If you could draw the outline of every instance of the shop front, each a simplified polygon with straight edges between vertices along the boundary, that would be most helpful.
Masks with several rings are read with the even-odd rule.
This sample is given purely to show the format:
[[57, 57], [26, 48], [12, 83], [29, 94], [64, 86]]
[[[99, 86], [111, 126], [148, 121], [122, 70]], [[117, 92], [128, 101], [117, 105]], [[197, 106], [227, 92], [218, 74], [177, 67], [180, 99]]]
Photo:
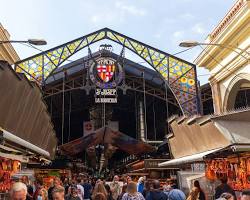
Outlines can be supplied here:
[[242, 110], [229, 113], [211, 116], [173, 117], [169, 119], [169, 122], [173, 131], [168, 137], [168, 138], [173, 159], [159, 164], [162, 167], [169, 167], [175, 165], [179, 166], [180, 170], [177, 174], [179, 185], [179, 187], [187, 193], [192, 189], [194, 180], [199, 180], [202, 187], [206, 193], [208, 199], [212, 199], [215, 193], [215, 189], [220, 183], [219, 179], [225, 177], [228, 179], [229, 183], [239, 196], [242, 189], [250, 189], [250, 138], [249, 131], [250, 117], [249, 119], [250, 109], [244, 109]]
[[65, 169], [34, 169], [34, 173], [36, 181], [37, 180], [42, 180], [45, 188], [49, 188], [52, 184], [53, 180], [55, 177], [59, 177], [61, 180], [70, 179], [71, 179], [71, 170]]
[[244, 189], [249, 189], [250, 187], [250, 151], [246, 151], [248, 152], [233, 152], [229, 154], [227, 153], [229, 152], [222, 152], [218, 155], [214, 156], [210, 156], [207, 158], [205, 158], [206, 167], [205, 171], [205, 175], [208, 180], [212, 182], [217, 182], [219, 179], [226, 178], [228, 179], [228, 183], [235, 191], [240, 192]]
[[168, 167], [162, 167], [158, 164], [168, 160], [166, 159], [145, 159], [143, 160], [139, 160], [127, 165], [127, 171], [128, 171], [127, 175], [131, 176], [133, 180], [138, 180], [139, 177], [144, 176], [145, 176], [148, 181], [153, 181], [151, 180], [157, 179], [160, 181], [162, 186], [166, 183], [167, 179], [172, 178], [172, 179], [176, 179], [176, 177], [175, 175], [178, 170], [178, 167], [174, 166]]
[[54, 158], [56, 149], [57, 141], [51, 120], [45, 104], [43, 100], [40, 88], [34, 83], [29, 81], [21, 74], [15, 72], [12, 67], [5, 61], [0, 61], [0, 92], [1, 96], [0, 107], [1, 112], [0, 113], [0, 192], [2, 193], [0, 199], [4, 199], [8, 193], [13, 182], [18, 181], [21, 175], [19, 173], [26, 169], [27, 164], [31, 163], [46, 164], [50, 163], [53, 158]]
[[195, 180], [198, 180], [206, 195], [207, 199], [212, 199], [214, 192], [215, 184], [205, 178], [205, 172], [206, 164], [205, 166], [204, 156], [211, 154], [220, 150], [221, 149], [215, 149], [213, 150], [204, 152], [196, 154], [190, 156], [186, 156], [179, 158], [170, 160], [159, 164], [159, 166], [165, 167], [178, 166], [179, 170], [177, 171], [176, 175], [178, 186], [186, 195], [188, 195], [192, 187]]

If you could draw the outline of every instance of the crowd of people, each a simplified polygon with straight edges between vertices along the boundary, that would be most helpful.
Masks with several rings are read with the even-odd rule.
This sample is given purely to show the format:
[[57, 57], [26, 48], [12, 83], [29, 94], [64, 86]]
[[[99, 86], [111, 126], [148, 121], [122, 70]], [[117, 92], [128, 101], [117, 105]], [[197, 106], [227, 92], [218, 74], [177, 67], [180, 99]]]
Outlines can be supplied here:
[[[43, 185], [42, 181], [36, 180], [33, 185], [29, 185], [29, 180], [27, 176], [23, 176], [19, 182], [14, 183], [10, 191], [10, 199], [13, 200], [206, 200], [206, 195], [200, 185], [199, 181], [194, 181], [193, 187], [187, 197], [176, 185], [172, 180], [168, 180], [163, 187], [158, 180], [152, 180], [148, 181], [145, 177], [140, 177], [136, 183], [129, 176], [120, 181], [119, 176], [114, 176], [113, 181], [109, 182], [100, 179], [96, 180], [91, 179], [88, 177], [76, 177], [71, 181], [68, 179], [61, 180], [59, 177], [55, 177], [51, 186], [47, 188]], [[221, 184], [216, 189], [214, 199], [227, 200], [237, 200], [234, 192], [228, 184], [226, 179], [222, 179]], [[241, 200], [250, 200], [250, 190], [242, 191]]]

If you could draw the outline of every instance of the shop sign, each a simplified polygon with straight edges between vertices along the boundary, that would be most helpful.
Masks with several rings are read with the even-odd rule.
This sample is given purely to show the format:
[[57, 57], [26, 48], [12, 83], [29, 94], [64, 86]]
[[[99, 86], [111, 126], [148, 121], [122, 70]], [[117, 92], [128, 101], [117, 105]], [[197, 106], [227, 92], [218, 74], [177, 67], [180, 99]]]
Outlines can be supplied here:
[[192, 171], [197, 172], [205, 172], [205, 163], [194, 163], [190, 165], [192, 166], [191, 167]]
[[97, 88], [95, 91], [95, 103], [117, 103], [117, 86], [120, 84], [124, 77], [124, 74], [123, 69], [119, 62], [118, 62], [112, 58], [108, 57], [102, 57], [98, 59], [91, 65], [89, 72], [90, 79], [92, 82]]
[[144, 160], [145, 166], [146, 169], [155, 168], [160, 168], [158, 169], [162, 168], [166, 168], [163, 166], [164, 167], [160, 167], [157, 165], [161, 163], [166, 161], [168, 160], [156, 159], [150, 159], [148, 160]]
[[95, 103], [117, 103], [117, 93], [116, 89], [96, 89], [95, 94]]

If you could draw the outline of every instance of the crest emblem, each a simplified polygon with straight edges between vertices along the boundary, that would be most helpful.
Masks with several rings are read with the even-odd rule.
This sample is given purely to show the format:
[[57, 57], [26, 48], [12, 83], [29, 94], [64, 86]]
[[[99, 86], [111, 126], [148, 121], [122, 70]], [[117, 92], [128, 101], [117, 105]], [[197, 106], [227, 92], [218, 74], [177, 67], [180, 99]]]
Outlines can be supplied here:
[[98, 64], [96, 70], [97, 68], [97, 73], [99, 77], [103, 82], [108, 83], [113, 77], [115, 71], [115, 67], [114, 63], [113, 65], [102, 65]]

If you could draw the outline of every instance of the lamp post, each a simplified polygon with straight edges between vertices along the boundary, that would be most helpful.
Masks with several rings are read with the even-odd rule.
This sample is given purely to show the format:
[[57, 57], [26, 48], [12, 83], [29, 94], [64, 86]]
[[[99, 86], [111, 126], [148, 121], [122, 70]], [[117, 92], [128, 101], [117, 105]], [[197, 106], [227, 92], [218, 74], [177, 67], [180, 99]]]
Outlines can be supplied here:
[[0, 41], [0, 44], [11, 43], [27, 43], [33, 45], [45, 45], [48, 43], [43, 39], [30, 39], [26, 40], [10, 40]]
[[[180, 47], [193, 47], [201, 45], [212, 46], [217, 46], [229, 49], [233, 51], [239, 55], [241, 56], [248, 61], [249, 61], [249, 58], [248, 58], [243, 55], [242, 56], [242, 52], [246, 53], [249, 57], [250, 53], [245, 50], [235, 46], [230, 45], [226, 45], [217, 43], [203, 43], [195, 41], [184, 41], [179, 44]], [[241, 52], [236, 51], [236, 49], [240, 51]]]

